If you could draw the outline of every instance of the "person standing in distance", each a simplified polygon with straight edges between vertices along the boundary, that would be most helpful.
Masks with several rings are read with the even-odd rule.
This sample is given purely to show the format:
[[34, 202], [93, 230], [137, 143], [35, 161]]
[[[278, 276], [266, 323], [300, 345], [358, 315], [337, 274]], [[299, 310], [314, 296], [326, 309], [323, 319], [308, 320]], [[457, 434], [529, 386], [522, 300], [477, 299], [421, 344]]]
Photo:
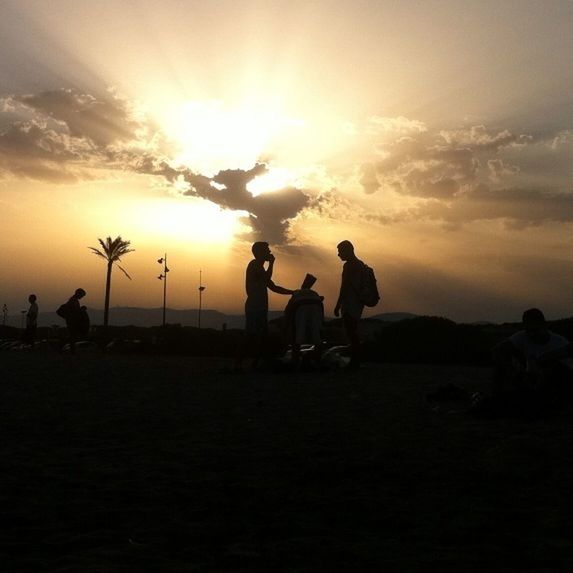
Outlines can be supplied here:
[[79, 301], [86, 296], [86, 291], [79, 287], [68, 300], [65, 306], [67, 307], [67, 315], [65, 318], [68, 331], [68, 339], [70, 347], [70, 353], [75, 355], [76, 347], [76, 343], [82, 336], [84, 329], [82, 324], [86, 309], [85, 307], [81, 306]]
[[34, 347], [35, 340], [36, 336], [38, 312], [39, 312], [37, 301], [37, 296], [34, 294], [29, 294], [28, 301], [30, 305], [28, 310], [26, 314], [26, 326], [23, 339], [24, 344], [31, 345], [29, 346]]
[[360, 341], [358, 328], [364, 305], [359, 296], [364, 263], [356, 257], [353, 244], [349, 240], [344, 240], [337, 245], [339, 258], [344, 262], [339, 297], [334, 310], [335, 317], [342, 316], [345, 331], [350, 343], [351, 358], [347, 368], [356, 369], [360, 368]]
[[[254, 242], [251, 249], [254, 257], [247, 266], [246, 273], [246, 289], [247, 297], [245, 305], [245, 343], [236, 364], [236, 368], [240, 368], [244, 355], [248, 352], [253, 358], [253, 369], [257, 366], [263, 352], [265, 339], [267, 332], [268, 306], [268, 290], [285, 295], [292, 295], [294, 291], [275, 284], [272, 280], [275, 258], [271, 251], [267, 242]], [[268, 263], [266, 269], [264, 263]]]

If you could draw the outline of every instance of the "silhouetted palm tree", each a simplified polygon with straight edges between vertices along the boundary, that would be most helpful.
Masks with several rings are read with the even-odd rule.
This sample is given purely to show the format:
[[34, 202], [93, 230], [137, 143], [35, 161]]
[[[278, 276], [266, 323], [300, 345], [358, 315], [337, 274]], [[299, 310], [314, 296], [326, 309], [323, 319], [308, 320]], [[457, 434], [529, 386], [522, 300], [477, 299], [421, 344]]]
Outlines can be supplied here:
[[[88, 247], [93, 253], [107, 261], [107, 267], [104, 314], [104, 327], [107, 327], [108, 323], [110, 296], [112, 267], [114, 263], [120, 261], [120, 257], [134, 251], [134, 249], [129, 249], [130, 241], [123, 241], [120, 235], [113, 240], [108, 236], [104, 242], [101, 238], [97, 238], [101, 246], [101, 250], [93, 247]], [[129, 274], [118, 264], [118, 268], [131, 280]]]

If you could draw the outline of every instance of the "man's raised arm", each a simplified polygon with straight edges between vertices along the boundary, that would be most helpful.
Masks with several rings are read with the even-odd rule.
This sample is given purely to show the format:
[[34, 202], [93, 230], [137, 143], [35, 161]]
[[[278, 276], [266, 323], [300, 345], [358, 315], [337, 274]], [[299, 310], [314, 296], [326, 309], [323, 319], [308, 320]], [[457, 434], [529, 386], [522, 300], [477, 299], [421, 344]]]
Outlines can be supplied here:
[[267, 283], [267, 287], [272, 291], [278, 294], [289, 295], [291, 295], [295, 292], [293, 290], [287, 289], [278, 285], [276, 285], [273, 281], [269, 279]]

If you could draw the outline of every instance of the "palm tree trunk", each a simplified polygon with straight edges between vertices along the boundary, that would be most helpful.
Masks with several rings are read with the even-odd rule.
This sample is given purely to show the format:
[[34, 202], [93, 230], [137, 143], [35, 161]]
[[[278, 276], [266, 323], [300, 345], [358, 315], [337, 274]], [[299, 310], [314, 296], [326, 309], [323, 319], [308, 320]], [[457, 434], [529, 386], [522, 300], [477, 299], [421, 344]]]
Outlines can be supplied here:
[[107, 266], [106, 285], [105, 293], [104, 316], [104, 328], [107, 328], [108, 324], [109, 312], [110, 297], [111, 283], [111, 278], [113, 262], [109, 261]]

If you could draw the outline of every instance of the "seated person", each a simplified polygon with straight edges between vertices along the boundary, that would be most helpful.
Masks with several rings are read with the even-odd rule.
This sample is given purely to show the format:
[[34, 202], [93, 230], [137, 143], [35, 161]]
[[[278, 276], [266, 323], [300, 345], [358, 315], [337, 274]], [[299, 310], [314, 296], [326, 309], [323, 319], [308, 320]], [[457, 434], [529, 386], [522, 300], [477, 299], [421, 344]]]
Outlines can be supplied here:
[[285, 310], [285, 314], [287, 325], [287, 330], [292, 347], [293, 364], [298, 365], [300, 358], [300, 351], [301, 345], [306, 343], [314, 345], [314, 357], [318, 362], [321, 351], [321, 328], [324, 317], [323, 297], [311, 288], [317, 280], [313, 275], [307, 274], [300, 289], [294, 291]]
[[548, 330], [543, 313], [539, 309], [533, 308], [525, 311], [522, 318], [523, 330], [518, 331], [493, 349], [494, 369], [494, 395], [507, 395], [519, 390], [539, 391], [546, 396], [563, 390], [569, 393], [573, 388], [573, 349], [571, 344], [566, 338]]

